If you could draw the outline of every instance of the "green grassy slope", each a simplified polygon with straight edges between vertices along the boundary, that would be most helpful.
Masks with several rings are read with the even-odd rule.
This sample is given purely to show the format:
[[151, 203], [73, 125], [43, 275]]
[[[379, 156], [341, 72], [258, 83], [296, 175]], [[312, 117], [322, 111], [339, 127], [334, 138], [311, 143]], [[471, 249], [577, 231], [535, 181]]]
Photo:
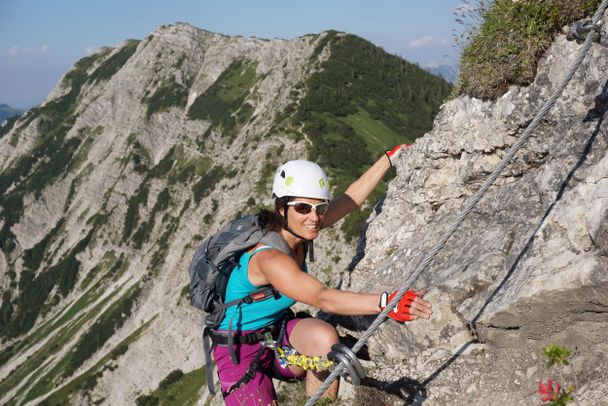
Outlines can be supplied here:
[[[311, 142], [308, 147], [308, 154], [330, 173], [334, 193], [340, 193], [385, 151], [400, 143], [410, 143], [431, 129], [433, 120], [441, 104], [451, 93], [451, 85], [440, 77], [432, 75], [421, 68], [387, 52], [356, 36], [329, 32], [317, 49], [317, 54], [327, 48], [331, 55], [305, 83], [306, 93], [300, 102], [293, 120], [295, 126], [303, 129]], [[359, 228], [347, 222], [345, 230], [349, 239], [358, 234]], [[351, 216], [350, 222], [361, 223], [362, 219]], [[386, 189], [384, 184], [378, 195]], [[358, 217], [366, 217], [365, 212]]]

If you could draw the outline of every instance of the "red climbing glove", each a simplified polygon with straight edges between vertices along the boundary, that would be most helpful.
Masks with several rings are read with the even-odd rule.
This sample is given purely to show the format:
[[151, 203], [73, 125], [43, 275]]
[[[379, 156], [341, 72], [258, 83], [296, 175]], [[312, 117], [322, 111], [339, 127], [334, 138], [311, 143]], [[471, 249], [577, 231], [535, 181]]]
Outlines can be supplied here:
[[403, 151], [408, 148], [411, 147], [411, 144], [402, 144], [395, 146], [392, 150], [388, 151], [386, 151], [386, 155], [388, 158], [391, 166], [395, 166], [397, 160]]
[[[388, 313], [389, 317], [399, 322], [404, 322], [412, 320], [411, 309], [411, 305], [413, 301], [417, 296], [417, 292], [410, 290], [404, 294], [395, 308]], [[397, 291], [392, 292], [389, 296], [387, 292], [383, 292], [380, 297], [380, 302], [379, 306], [382, 311], [387, 305], [396, 295]]]

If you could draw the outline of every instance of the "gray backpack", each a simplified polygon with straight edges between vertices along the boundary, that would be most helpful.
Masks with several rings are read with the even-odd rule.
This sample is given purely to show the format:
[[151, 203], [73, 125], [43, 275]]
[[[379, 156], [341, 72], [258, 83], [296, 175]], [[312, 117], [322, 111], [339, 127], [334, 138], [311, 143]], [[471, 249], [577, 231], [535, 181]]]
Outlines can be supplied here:
[[[193, 305], [205, 312], [203, 338], [207, 371], [207, 376], [210, 392], [215, 393], [213, 386], [213, 379], [211, 373], [211, 362], [209, 338], [210, 330], [218, 327], [225, 315], [227, 308], [231, 306], [239, 306], [243, 303], [250, 303], [273, 298], [278, 298], [278, 292], [270, 285], [264, 286], [244, 297], [233, 301], [225, 302], [226, 287], [231, 273], [243, 253], [259, 243], [263, 243], [291, 256], [291, 250], [282, 237], [276, 232], [263, 230], [259, 224], [257, 216], [251, 215], [236, 220], [226, 226], [203, 242], [195, 252], [188, 270], [190, 278], [190, 300]], [[229, 340], [233, 332], [229, 331]]]

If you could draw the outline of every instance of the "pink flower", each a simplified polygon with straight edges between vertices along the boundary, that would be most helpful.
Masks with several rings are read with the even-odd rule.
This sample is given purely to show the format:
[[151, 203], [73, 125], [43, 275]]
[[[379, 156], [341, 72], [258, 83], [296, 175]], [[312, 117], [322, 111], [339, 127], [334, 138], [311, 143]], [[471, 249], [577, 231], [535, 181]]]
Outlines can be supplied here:
[[557, 400], [559, 397], [560, 387], [559, 383], [553, 382], [550, 378], [546, 384], [539, 382], [539, 386], [538, 393], [540, 394], [542, 402], [548, 402], [553, 400]]

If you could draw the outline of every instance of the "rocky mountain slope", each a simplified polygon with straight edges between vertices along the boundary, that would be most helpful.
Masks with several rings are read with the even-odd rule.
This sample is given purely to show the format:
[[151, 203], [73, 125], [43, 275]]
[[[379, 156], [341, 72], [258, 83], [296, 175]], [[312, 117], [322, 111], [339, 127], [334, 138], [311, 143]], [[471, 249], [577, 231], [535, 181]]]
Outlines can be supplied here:
[[[607, 48], [596, 43], [560, 99], [510, 165], [415, 284], [416, 288], [430, 288], [428, 298], [435, 304], [433, 321], [407, 324], [384, 323], [368, 343], [368, 385], [351, 389], [350, 397], [367, 404], [407, 404], [442, 405], [539, 404], [538, 382], [552, 377], [545, 367], [544, 346], [551, 343], [569, 347], [574, 353], [563, 377], [557, 376], [563, 387], [576, 384], [577, 404], [598, 405], [608, 402], [608, 227], [608, 127], [605, 120], [608, 99]], [[468, 198], [475, 193], [535, 115], [566, 72], [579, 46], [559, 35], [542, 59], [534, 84], [524, 88], [515, 86], [493, 103], [462, 96], [446, 103], [435, 121], [433, 129], [408, 150], [382, 204], [378, 206], [359, 245], [359, 261], [349, 274], [347, 288], [355, 290], [389, 289], [400, 285], [454, 220]], [[357, 336], [369, 325], [370, 319], [338, 319], [344, 334]]]
[[[173, 404], [192, 404], [207, 398], [201, 367], [200, 313], [188, 304], [186, 268], [199, 241], [226, 222], [270, 203], [269, 191], [274, 169], [285, 160], [309, 156], [329, 167], [337, 191], [360, 173], [361, 169], [389, 146], [415, 139], [430, 129], [433, 118], [450, 90], [450, 84], [354, 36], [332, 32], [286, 40], [231, 37], [200, 30], [183, 23], [161, 27], [142, 41], [130, 40], [115, 48], [106, 48], [77, 62], [43, 104], [0, 128], [0, 338], [0, 404], [131, 404], [161, 387], [175, 392]], [[344, 223], [322, 237], [317, 245], [320, 259], [310, 270], [331, 286], [339, 282], [339, 270], [346, 269], [353, 253], [352, 237], [358, 233], [357, 222]]]

